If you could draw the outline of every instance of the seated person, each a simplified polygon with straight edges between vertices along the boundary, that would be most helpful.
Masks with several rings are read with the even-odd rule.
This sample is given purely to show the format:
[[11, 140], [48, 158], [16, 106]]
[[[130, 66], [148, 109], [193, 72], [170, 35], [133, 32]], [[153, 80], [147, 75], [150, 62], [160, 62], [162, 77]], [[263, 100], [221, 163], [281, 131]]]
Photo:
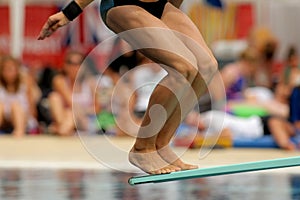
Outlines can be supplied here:
[[2, 130], [6, 132], [12, 130], [12, 135], [19, 137], [25, 135], [27, 129], [32, 129], [37, 128], [37, 122], [35, 118], [36, 114], [35, 104], [36, 103], [33, 97], [33, 93], [32, 89], [34, 84], [35, 84], [29, 76], [21, 72], [21, 66], [20, 62], [16, 59], [10, 56], [2, 56], [0, 63], [0, 126]]
[[231, 102], [228, 104], [232, 107], [239, 105], [242, 105], [251, 107], [255, 106], [266, 110], [270, 115], [274, 115], [282, 117], [287, 119], [289, 115], [289, 100], [291, 91], [298, 83], [298, 81], [300, 85], [300, 77], [299, 62], [297, 53], [295, 49], [291, 48], [288, 53], [286, 61], [287, 65], [284, 69], [277, 85], [274, 84], [274, 94], [267, 88], [257, 87], [251, 88], [247, 88], [244, 93], [245, 100], [240, 102]]
[[293, 90], [290, 99], [290, 115], [289, 119], [295, 126], [298, 130], [299, 132], [300, 130], [300, 86], [293, 88]]
[[258, 52], [258, 65], [257, 69], [255, 73], [254, 80], [256, 86], [263, 87], [273, 90], [274, 79], [275, 80], [276, 79], [276, 75], [273, 70], [277, 64], [275, 60], [275, 56], [276, 52], [278, 49], [278, 40], [272, 31], [267, 28], [268, 27], [257, 27], [252, 30], [249, 35], [248, 39], [248, 43], [250, 47], [255, 49], [256, 52]]
[[288, 117], [289, 110], [288, 105], [288, 100], [289, 94], [287, 90], [280, 84], [275, 87], [274, 92], [268, 87], [261, 86], [257, 86], [256, 81], [254, 76], [257, 72], [258, 67], [258, 56], [256, 52], [251, 49], [247, 49], [240, 55], [240, 60], [234, 63], [228, 65], [224, 67], [221, 71], [222, 78], [224, 83], [227, 99], [228, 107], [229, 111], [233, 109], [238, 106], [259, 108], [264, 110], [270, 115], [274, 115], [286, 118]]
[[50, 131], [55, 134], [65, 136], [74, 134], [75, 125], [74, 119], [76, 121], [76, 128], [80, 127], [79, 128], [83, 130], [87, 130], [88, 122], [87, 122], [89, 114], [94, 114], [95, 110], [97, 111], [98, 109], [96, 101], [92, 92], [92, 86], [88, 79], [76, 79], [79, 70], [82, 64], [84, 59], [84, 55], [80, 52], [76, 51], [68, 51], [65, 57], [63, 68], [63, 72], [55, 76], [52, 83], [53, 87], [53, 92], [49, 93], [49, 97], [50, 109], [52, 117], [52, 122], [50, 126]]
[[298, 147], [290, 141], [290, 138], [296, 134], [294, 129], [291, 123], [284, 119], [277, 117], [272, 116], [264, 117], [253, 116], [248, 118], [243, 118], [234, 116], [221, 111], [209, 111], [198, 115], [192, 114], [193, 120], [187, 117], [186, 122], [190, 125], [201, 127], [202, 130], [205, 130], [206, 134], [213, 137], [220, 136], [224, 136], [232, 138], [230, 139], [239, 138], [246, 138], [253, 139], [261, 137], [265, 135], [272, 135], [276, 143], [280, 148], [288, 150], [294, 150]]
[[142, 119], [144, 115], [149, 102], [150, 97], [157, 84], [167, 75], [167, 72], [159, 65], [145, 58], [144, 63], [146, 63], [142, 65], [135, 69], [134, 69], [132, 77], [132, 83], [135, 90], [136, 88], [135, 95], [135, 105], [134, 112], [137, 118]]
[[40, 124], [41, 124], [41, 128], [46, 129], [51, 123], [51, 115], [49, 107], [49, 102], [48, 97], [49, 95], [52, 91], [52, 81], [56, 74], [56, 70], [53, 67], [49, 66], [45, 66], [41, 72], [40, 76], [38, 80], [38, 85], [41, 92], [41, 96], [37, 104], [37, 118]]
[[[135, 53], [131, 56], [138, 56], [134, 63], [135, 65], [140, 64], [140, 65], [128, 73], [126, 73], [121, 79], [120, 74], [121, 67], [127, 67], [126, 62], [113, 62], [103, 73], [102, 81], [98, 87], [101, 105], [111, 99], [114, 108], [112, 111], [116, 120], [116, 135], [121, 136], [129, 135], [136, 136], [142, 119], [146, 110], [151, 95], [158, 82], [167, 74], [159, 65], [154, 63], [150, 60], [138, 53]], [[111, 94], [114, 89], [114, 95], [112, 98]], [[107, 109], [108, 106], [103, 105], [102, 107]], [[128, 68], [128, 69], [132, 68], [132, 63]], [[130, 119], [128, 118], [128, 114], [130, 115]], [[108, 78], [111, 81], [107, 81]], [[112, 92], [108, 92], [109, 89]], [[106, 91], [104, 95], [103, 91]], [[125, 65], [120, 65], [122, 63]]]
[[288, 101], [290, 96], [290, 92], [282, 84], [278, 84], [275, 88], [274, 94], [267, 88], [260, 87], [248, 88], [245, 90], [244, 95], [245, 98], [241, 100], [228, 101], [227, 104], [227, 108], [230, 112], [236, 108], [241, 107], [250, 109], [254, 109], [252, 114], [250, 111], [249, 115], [254, 115], [258, 114], [254, 112], [254, 110], [260, 110], [269, 115], [281, 117], [287, 119], [289, 115], [289, 103]]
[[243, 98], [243, 93], [244, 89], [249, 88], [247, 87], [253, 86], [253, 77], [256, 70], [257, 60], [257, 56], [255, 51], [251, 49], [246, 49], [245, 51], [241, 53], [239, 60], [233, 63], [226, 65], [221, 71], [221, 75], [223, 80], [227, 98], [228, 100], [239, 99]]
[[[130, 79], [130, 73], [125, 73], [127, 72], [138, 64], [140, 55], [137, 51], [133, 50], [130, 45], [123, 40], [118, 38], [115, 41], [112, 49], [109, 56], [111, 62], [107, 68], [103, 71], [98, 83], [97, 88], [97, 94], [100, 105], [100, 109], [101, 111], [98, 116], [98, 120], [102, 130], [106, 134], [113, 134], [117, 136], [125, 136], [129, 134], [133, 134], [136, 135], [139, 128], [134, 117], [133, 113], [133, 109], [134, 105], [133, 100], [130, 100], [133, 93], [131, 84]], [[128, 114], [132, 117], [128, 118]]]
[[300, 84], [300, 68], [298, 55], [297, 50], [293, 47], [291, 47], [288, 52], [286, 57], [286, 65], [283, 70], [280, 78], [279, 83], [282, 84], [287, 87], [290, 91], [296, 86]]

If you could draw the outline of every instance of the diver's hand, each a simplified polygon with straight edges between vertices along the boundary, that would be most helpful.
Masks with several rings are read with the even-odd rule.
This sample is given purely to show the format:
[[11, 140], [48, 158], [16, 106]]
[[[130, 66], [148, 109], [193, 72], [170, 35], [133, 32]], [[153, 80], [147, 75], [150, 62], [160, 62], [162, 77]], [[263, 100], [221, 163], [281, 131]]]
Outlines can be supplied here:
[[66, 25], [70, 22], [64, 14], [61, 11], [55, 14], [50, 16], [47, 21], [42, 28], [40, 33], [38, 37], [38, 40], [42, 40], [50, 36], [59, 28]]

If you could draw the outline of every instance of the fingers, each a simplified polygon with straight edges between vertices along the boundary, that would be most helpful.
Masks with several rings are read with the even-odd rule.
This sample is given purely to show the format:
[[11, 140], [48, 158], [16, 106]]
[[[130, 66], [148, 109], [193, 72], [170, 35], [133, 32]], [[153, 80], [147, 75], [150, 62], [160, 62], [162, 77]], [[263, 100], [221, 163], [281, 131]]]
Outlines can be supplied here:
[[51, 36], [57, 29], [69, 23], [69, 21], [62, 12], [60, 12], [56, 14], [49, 17], [47, 21], [42, 28], [40, 33], [38, 37], [38, 40], [42, 40], [46, 38], [47, 37]]
[[38, 40], [42, 40], [46, 38], [47, 37], [48, 37], [59, 28], [58, 24], [58, 20], [52, 20], [50, 17], [43, 27], [38, 37]]

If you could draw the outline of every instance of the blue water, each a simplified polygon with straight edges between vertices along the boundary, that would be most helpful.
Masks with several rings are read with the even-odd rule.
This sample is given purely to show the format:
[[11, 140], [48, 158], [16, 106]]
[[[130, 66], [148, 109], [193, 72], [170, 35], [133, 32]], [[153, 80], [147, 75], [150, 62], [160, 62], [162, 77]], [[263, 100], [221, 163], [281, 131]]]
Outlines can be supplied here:
[[274, 173], [276, 174], [249, 173], [214, 177], [166, 183], [131, 186], [127, 183], [128, 178], [135, 174], [130, 174], [118, 172], [83, 170], [35, 170], [3, 169], [0, 172], [0, 199], [15, 200], [93, 200], [165, 200], [199, 200], [277, 200], [300, 200], [300, 175], [284, 174]]

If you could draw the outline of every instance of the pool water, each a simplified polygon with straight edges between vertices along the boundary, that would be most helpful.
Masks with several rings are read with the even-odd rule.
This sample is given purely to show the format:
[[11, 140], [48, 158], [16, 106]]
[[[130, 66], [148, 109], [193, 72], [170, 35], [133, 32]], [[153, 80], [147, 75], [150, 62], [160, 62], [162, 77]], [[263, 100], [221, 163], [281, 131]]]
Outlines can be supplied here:
[[213, 177], [165, 183], [130, 186], [127, 182], [128, 178], [137, 174], [131, 174], [113, 171], [99, 170], [57, 170], [41, 169], [37, 170], [29, 169], [0, 169], [0, 199], [9, 200], [62, 200], [66, 199], [75, 200], [155, 200], [221, 200], [300, 200], [300, 174], [276, 173], [248, 173]]

